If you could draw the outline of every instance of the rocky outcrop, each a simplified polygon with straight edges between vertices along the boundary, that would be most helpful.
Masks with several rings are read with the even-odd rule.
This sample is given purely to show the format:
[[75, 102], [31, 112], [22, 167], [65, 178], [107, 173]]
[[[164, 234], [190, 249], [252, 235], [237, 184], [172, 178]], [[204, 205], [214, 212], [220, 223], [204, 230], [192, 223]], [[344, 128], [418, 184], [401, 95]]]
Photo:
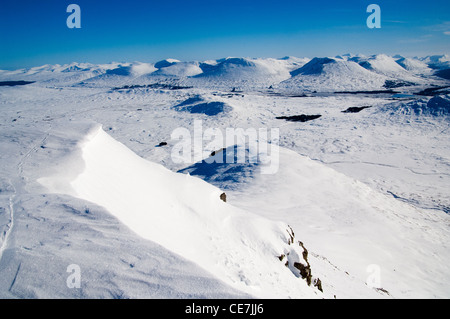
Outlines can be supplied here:
[[370, 106], [364, 106], [360, 107], [350, 107], [344, 111], [341, 112], [343, 113], [357, 113], [363, 110], [364, 109], [372, 107]]
[[312, 115], [300, 114], [302, 115], [286, 116], [280, 116], [275, 118], [278, 119], [283, 119], [287, 121], [298, 122], [305, 122], [317, 119], [321, 117], [321, 115]]
[[[323, 292], [322, 281], [318, 278], [314, 278], [312, 274], [311, 266], [308, 260], [308, 251], [304, 245], [301, 241], [295, 241], [295, 235], [291, 227], [286, 230], [288, 234], [288, 243], [290, 246], [294, 246], [292, 250], [278, 256], [277, 256], [279, 260], [283, 262], [286, 258], [284, 265], [290, 269], [296, 277], [300, 277], [305, 280], [309, 287], [312, 285], [320, 291]], [[301, 256], [295, 251], [298, 249], [296, 246], [297, 245], [302, 249]]]

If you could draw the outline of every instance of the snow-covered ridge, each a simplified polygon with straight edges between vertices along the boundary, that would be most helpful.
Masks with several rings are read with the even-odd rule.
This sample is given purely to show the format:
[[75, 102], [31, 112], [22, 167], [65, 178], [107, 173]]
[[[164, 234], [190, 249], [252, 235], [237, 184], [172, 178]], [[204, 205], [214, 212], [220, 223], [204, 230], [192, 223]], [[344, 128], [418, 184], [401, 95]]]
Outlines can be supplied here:
[[[3, 113], [0, 122], [0, 297], [19, 298], [67, 297], [84, 298], [137, 298], [292, 297], [330, 298], [407, 297], [445, 298], [449, 296], [449, 226], [450, 198], [448, 191], [450, 173], [448, 128], [449, 110], [448, 82], [419, 72], [427, 61], [414, 58], [392, 57], [396, 62], [411, 66], [409, 72], [428, 82], [422, 86], [393, 87], [404, 94], [386, 93], [386, 81], [395, 85], [408, 82], [378, 73], [352, 60], [382, 61], [387, 58], [345, 55], [340, 57], [301, 59], [290, 57], [279, 59], [230, 58], [203, 62], [186, 62], [170, 59], [154, 63], [75, 64], [0, 72], [0, 79], [20, 82], [0, 85], [0, 104]], [[258, 172], [261, 163], [227, 163], [209, 166], [202, 162], [186, 164], [173, 161], [172, 152], [178, 141], [170, 134], [179, 127], [195, 132], [195, 121], [201, 119], [203, 128], [225, 132], [229, 128], [280, 128], [278, 173], [263, 176]], [[218, 139], [206, 142], [201, 152], [202, 158], [220, 157], [237, 147]], [[74, 263], [82, 268], [82, 288], [74, 291], [66, 286], [67, 266]], [[382, 86], [385, 93], [333, 94], [337, 91], [359, 91], [364, 83]], [[300, 93], [316, 80], [317, 94], [284, 94], [280, 87], [288, 81], [287, 92]], [[374, 286], [367, 284], [374, 270], [379, 269], [380, 281]], [[281, 118], [314, 117], [308, 122], [287, 122]], [[269, 74], [288, 76], [287, 80], [275, 84]]]
[[[350, 297], [357, 294], [361, 297], [402, 297], [441, 296], [446, 293], [439, 286], [444, 280], [442, 266], [435, 259], [436, 255], [446, 258], [444, 238], [439, 238], [434, 231], [440, 217], [421, 213], [408, 205], [382, 194], [323, 165], [285, 149], [280, 149], [281, 171], [272, 177], [255, 173], [245, 184], [246, 188], [230, 192], [238, 197], [239, 208], [222, 201], [222, 190], [193, 176], [172, 172], [160, 165], [142, 159], [97, 126], [78, 142], [78, 147], [48, 176], [39, 178], [38, 182], [51, 193], [64, 194], [102, 206], [110, 213], [139, 236], [152, 241], [198, 265], [234, 289], [259, 298], [319, 298]], [[383, 268], [383, 289], [370, 289], [366, 284], [366, 269], [371, 263]], [[275, 221], [274, 212], [289, 223]], [[419, 290], [425, 280], [429, 289]], [[429, 277], [419, 270], [426, 267]], [[347, 292], [341, 287], [351, 287]]]
[[283, 57], [278, 59], [272, 58], [253, 58], [231, 57], [216, 60], [183, 62], [175, 59], [167, 59], [153, 63], [134, 62], [130, 63], [116, 63], [96, 65], [87, 63], [73, 63], [65, 65], [49, 65], [12, 71], [0, 71], [0, 80], [35, 80], [46, 84], [115, 87], [123, 85], [139, 85], [170, 80], [189, 86], [217, 88], [262, 89], [277, 85], [283, 90], [298, 91], [326, 91], [335, 90], [348, 91], [385, 89], [385, 81], [389, 81], [399, 86], [442, 84], [443, 80], [433, 76], [450, 68], [448, 56], [433, 56], [422, 58], [407, 58], [399, 56], [392, 57], [384, 54], [370, 56], [356, 55], [344, 55], [336, 57], [310, 58]]
[[322, 91], [329, 92], [344, 91], [348, 90], [352, 91], [375, 90], [382, 88], [386, 81], [387, 77], [372, 72], [365, 69], [353, 61], [348, 61], [335, 58], [315, 58], [301, 68], [292, 72], [292, 78], [280, 83], [279, 88], [283, 90], [291, 91], [310, 92], [314, 91], [318, 92]]
[[68, 169], [62, 170], [52, 176], [38, 180], [53, 193], [63, 193], [101, 205], [141, 237], [151, 240], [199, 265], [229, 285], [257, 297], [270, 298], [324, 297], [322, 293], [312, 285], [319, 279], [312, 276], [309, 283], [301, 278], [300, 270], [310, 265], [303, 257], [304, 246], [299, 244], [289, 226], [281, 222], [274, 222], [224, 203], [220, 198], [222, 191], [198, 178], [172, 172], [161, 166], [144, 160], [105, 133], [100, 127], [87, 137], [81, 146], [82, 158], [84, 169], [75, 177], [67, 175]]

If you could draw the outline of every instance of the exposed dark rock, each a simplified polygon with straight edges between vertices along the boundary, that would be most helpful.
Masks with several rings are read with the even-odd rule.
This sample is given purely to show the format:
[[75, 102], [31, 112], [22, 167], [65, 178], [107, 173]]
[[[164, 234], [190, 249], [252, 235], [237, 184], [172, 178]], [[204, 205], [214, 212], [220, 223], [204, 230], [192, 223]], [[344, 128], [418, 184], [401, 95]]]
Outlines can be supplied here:
[[300, 272], [301, 277], [306, 280], [309, 287], [311, 284], [312, 278], [310, 265], [309, 264], [305, 266], [304, 264], [298, 262], [294, 262], [294, 267], [298, 269]]
[[126, 86], [112, 88], [112, 90], [116, 90], [135, 89], [142, 88], [159, 89], [176, 90], [189, 89], [193, 87], [182, 86], [170, 84], [162, 83], [152, 83], [154, 84], [142, 85], [124, 85]]
[[210, 157], [214, 156], [220, 152], [224, 152], [222, 151], [226, 150], [226, 148], [223, 148], [217, 151], [213, 151], [210, 155]]
[[383, 87], [387, 89], [389, 89], [401, 87], [410, 86], [414, 85], [414, 83], [408, 82], [398, 81], [390, 80], [386, 80], [384, 85]]
[[222, 193], [220, 196], [220, 198], [222, 201], [226, 202], [226, 193]]
[[[299, 246], [303, 248], [302, 256], [304, 260], [293, 261], [293, 267], [299, 271], [299, 273], [296, 272], [291, 269], [291, 270], [296, 276], [306, 280], [309, 287], [311, 284], [320, 291], [323, 292], [322, 281], [318, 278], [313, 278], [312, 274], [311, 267], [308, 261], [308, 251], [305, 247], [301, 241], [298, 241]], [[289, 236], [288, 241], [288, 245], [293, 245], [295, 241], [295, 235], [293, 230], [289, 225], [287, 231]], [[284, 266], [289, 267], [289, 252], [276, 257], [282, 262], [287, 256]]]
[[11, 86], [26, 85], [34, 83], [36, 81], [0, 81], [0, 86]]
[[322, 292], [323, 292], [322, 284], [320, 279], [318, 278], [314, 280], [314, 287], [317, 287], [318, 290]]
[[290, 238], [288, 241], [289, 246], [290, 245], [294, 243], [295, 233], [294, 235], [293, 229], [289, 226], [288, 225], [289, 229], [287, 230], [285, 231], [287, 231]]
[[445, 94], [449, 94], [450, 92], [449, 90], [444, 90], [450, 88], [450, 86], [439, 86], [441, 87], [436, 87], [428, 88], [416, 93], [414, 93], [415, 95], [428, 96], [433, 96]]
[[160, 142], [158, 146], [160, 147], [168, 145], [167, 144], [167, 142], [161, 142], [161, 144]]
[[306, 249], [301, 241], [297, 242], [299, 243], [299, 247], [300, 245], [303, 249], [303, 251], [302, 255], [305, 261], [308, 263], [308, 250]]
[[376, 288], [374, 289], [385, 294], [390, 295], [389, 293], [386, 289], [382, 288]]
[[373, 106], [364, 106], [360, 107], [350, 107], [344, 111], [341, 112], [343, 113], [357, 113], [363, 110], [364, 109], [372, 107]]
[[287, 121], [300, 122], [305, 122], [309, 121], [314, 120], [321, 117], [321, 115], [308, 115], [303, 114], [299, 115], [289, 116], [284, 116], [276, 117], [276, 119], [283, 119]]

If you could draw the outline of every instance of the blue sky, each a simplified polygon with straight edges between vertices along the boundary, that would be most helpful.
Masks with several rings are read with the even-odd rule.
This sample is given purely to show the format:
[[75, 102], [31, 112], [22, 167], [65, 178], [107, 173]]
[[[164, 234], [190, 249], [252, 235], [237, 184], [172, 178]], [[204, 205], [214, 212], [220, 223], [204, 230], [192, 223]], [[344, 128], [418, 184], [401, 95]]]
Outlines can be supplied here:
[[[338, 0], [330, 1], [276, 0], [189, 0], [182, 1], [90, 0], [3, 0], [0, 4], [0, 69], [8, 69], [58, 63], [83, 62], [101, 63], [131, 61], [154, 62], [168, 57], [183, 60], [197, 60], [216, 59], [229, 56], [256, 57], [281, 57], [289, 55], [298, 57], [331, 56], [345, 53], [422, 55], [450, 53], [450, 0]], [[366, 8], [371, 2], [381, 6], [381, 29], [369, 29], [366, 24], [367, 17]], [[65, 23], [69, 15], [66, 11], [67, 6], [73, 3], [81, 7], [81, 29], [69, 29]]]

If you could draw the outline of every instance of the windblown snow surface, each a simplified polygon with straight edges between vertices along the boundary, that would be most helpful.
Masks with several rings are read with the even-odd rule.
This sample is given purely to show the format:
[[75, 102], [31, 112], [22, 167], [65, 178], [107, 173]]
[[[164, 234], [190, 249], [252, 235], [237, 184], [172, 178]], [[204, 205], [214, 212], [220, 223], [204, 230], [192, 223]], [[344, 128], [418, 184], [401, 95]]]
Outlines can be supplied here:
[[[132, 63], [48, 65], [29, 69], [0, 71], [0, 151], [0, 298], [448, 298], [450, 294], [450, 206], [449, 81], [432, 74], [448, 68], [448, 56], [417, 57], [344, 55], [336, 57], [264, 59], [260, 58], [227, 58], [214, 61], [183, 61], [168, 59], [154, 63]], [[248, 154], [250, 150], [236, 140], [206, 138], [190, 162], [181, 162], [175, 153], [181, 142], [173, 133], [181, 129], [193, 138], [210, 130], [225, 133], [229, 128], [279, 130], [279, 138], [270, 138], [269, 148], [262, 151], [262, 158], [272, 160], [220, 162], [219, 158], [236, 158], [239, 149]], [[80, 286], [75, 288], [69, 283], [74, 265], [80, 270]], [[303, 122], [284, 120], [301, 115], [316, 115]]]

